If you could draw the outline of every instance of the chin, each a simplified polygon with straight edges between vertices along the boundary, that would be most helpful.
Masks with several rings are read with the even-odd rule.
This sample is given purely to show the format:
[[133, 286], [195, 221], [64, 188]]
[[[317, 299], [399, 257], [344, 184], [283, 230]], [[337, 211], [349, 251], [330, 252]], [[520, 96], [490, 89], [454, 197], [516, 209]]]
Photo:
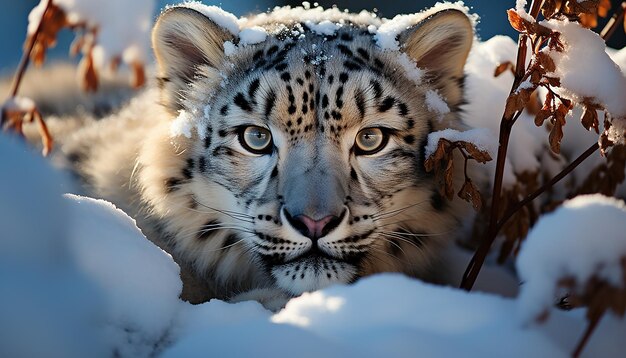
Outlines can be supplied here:
[[279, 288], [293, 295], [299, 295], [305, 292], [315, 291], [329, 286], [335, 284], [346, 284], [354, 281], [357, 277], [357, 268], [354, 264], [328, 257], [319, 255], [310, 255], [296, 260], [281, 264], [274, 265], [271, 269], [271, 273], [278, 287]]

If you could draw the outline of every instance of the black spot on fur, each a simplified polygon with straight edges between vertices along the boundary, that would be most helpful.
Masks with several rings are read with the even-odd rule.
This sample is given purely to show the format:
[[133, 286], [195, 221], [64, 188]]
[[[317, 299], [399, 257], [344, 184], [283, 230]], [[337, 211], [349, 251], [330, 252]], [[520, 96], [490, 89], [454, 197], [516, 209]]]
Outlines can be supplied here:
[[253, 99], [256, 93], [259, 88], [260, 84], [260, 80], [257, 78], [258, 79], [253, 80], [250, 85], [248, 89], [248, 95], [250, 99]]
[[211, 144], [211, 137], [210, 133], [208, 133], [204, 140], [204, 146], [205, 148], [209, 148]]
[[370, 57], [368, 53], [365, 49], [361, 48], [359, 48], [358, 47], [357, 52], [363, 59], [368, 60], [370, 59]]
[[337, 47], [341, 53], [347, 56], [351, 57], [353, 56], [353, 52], [345, 45], [341, 44], [338, 44]]
[[356, 92], [355, 98], [355, 102], [361, 118], [364, 118], [365, 114], [365, 101], [363, 92], [360, 90]]
[[179, 189], [180, 189], [181, 180], [179, 178], [171, 177], [172, 178], [168, 178], [165, 182], [165, 189], [167, 193], [171, 193]]
[[275, 66], [275, 69], [278, 71], [283, 71], [288, 67], [287, 63], [283, 62], [279, 63], [279, 64]]
[[305, 73], [305, 77], [306, 79], [310, 79], [311, 77], [311, 72], [308, 70], [306, 70]]
[[431, 206], [437, 211], [442, 211], [446, 209], [447, 204], [444, 197], [437, 191], [439, 190], [435, 190], [431, 196], [430, 198]]
[[265, 99], [265, 116], [267, 117], [270, 115], [275, 103], [276, 99], [275, 93], [273, 91], [269, 93]]
[[405, 116], [408, 114], [408, 109], [407, 105], [403, 102], [399, 102], [398, 105], [398, 107], [400, 115]]
[[215, 226], [220, 224], [220, 222], [215, 220], [211, 220], [207, 222], [200, 228], [199, 233], [196, 239], [200, 241], [205, 241], [208, 239], [217, 232], [220, 230], [214, 230]]
[[290, 105], [288, 108], [288, 113], [290, 114], [294, 114], [296, 111], [296, 107], [294, 105]]
[[358, 176], [354, 168], [352, 166], [351, 168], [350, 175], [353, 180], [358, 181]]
[[278, 47], [279, 46], [275, 45], [271, 47], [267, 50], [267, 56], [270, 56], [278, 51]]
[[415, 137], [412, 135], [406, 135], [404, 138], [405, 143], [409, 144], [413, 144], [415, 141]]
[[384, 64], [383, 63], [380, 59], [376, 58], [374, 60], [374, 65], [380, 69], [384, 68]]
[[240, 241], [236, 235], [232, 234], [228, 236], [227, 236], [222, 243], [221, 248], [224, 250], [236, 245]]
[[378, 110], [381, 112], [385, 112], [389, 110], [394, 104], [395, 103], [395, 99], [393, 97], [387, 96], [378, 107]]
[[377, 80], [373, 80], [371, 81], [370, 82], [370, 86], [371, 85], [374, 92], [374, 94], [375, 98], [379, 99], [382, 95], [382, 88], [380, 82], [376, 81]]
[[205, 173], [207, 168], [206, 157], [204, 156], [200, 156], [198, 159], [198, 168], [201, 173]]
[[344, 34], [341, 34], [340, 39], [344, 41], [352, 41], [353, 39], [353, 38], [350, 34], [346, 33], [342, 33]]
[[225, 105], [221, 107], [220, 112], [221, 115], [224, 116], [228, 114], [228, 105]]
[[253, 58], [254, 61], [259, 61], [257, 60], [261, 59], [262, 55], [263, 55], [263, 51], [261, 50], [259, 50], [254, 53]]
[[339, 86], [336, 92], [336, 102], [335, 100], [336, 105], [338, 108], [342, 108], [343, 106], [343, 102], [342, 97], [344, 89], [343, 86]]
[[328, 106], [329, 102], [328, 98], [326, 94], [324, 94], [322, 98], [322, 108], [326, 108]]
[[332, 75], [329, 75], [328, 80], [328, 84], [331, 85], [333, 84], [334, 80], [334, 75], [330, 74]]
[[239, 92], [235, 97], [233, 102], [243, 110], [248, 112], [252, 111], [252, 109], [249, 102], [245, 99], [243, 93]]
[[343, 72], [341, 73], [340, 73], [339, 77], [339, 81], [342, 83], [346, 83], [346, 80], [347, 82], [349, 76], [348, 75], [347, 73]]
[[407, 123], [407, 127], [410, 129], [412, 129], [414, 127], [415, 123], [416, 122], [412, 119], [408, 119], [406, 123]]
[[227, 133], [225, 130], [219, 130], [218, 133], [219, 136], [222, 137], [226, 137]]
[[337, 111], [333, 110], [331, 112], [331, 116], [336, 120], [340, 120], [342, 117], [341, 113]]
[[304, 80], [301, 78], [299, 76], [296, 80], [297, 83], [302, 86], [304, 84]]
[[193, 158], [188, 158], [186, 162], [186, 166], [187, 167], [183, 168], [182, 173], [183, 177], [188, 180], [192, 178], [193, 176], [193, 170], [195, 166], [195, 164]]
[[278, 174], [278, 170], [277, 166], [275, 166], [272, 171], [270, 177], [273, 178], [277, 176]]
[[344, 65], [344, 67], [351, 71], [356, 71], [361, 69], [361, 66], [358, 64], [352, 61], [346, 60], [343, 65]]
[[285, 72], [280, 75], [282, 76], [280, 76], [283, 81], [288, 82], [290, 81], [291, 77], [291, 75], [287, 72]]

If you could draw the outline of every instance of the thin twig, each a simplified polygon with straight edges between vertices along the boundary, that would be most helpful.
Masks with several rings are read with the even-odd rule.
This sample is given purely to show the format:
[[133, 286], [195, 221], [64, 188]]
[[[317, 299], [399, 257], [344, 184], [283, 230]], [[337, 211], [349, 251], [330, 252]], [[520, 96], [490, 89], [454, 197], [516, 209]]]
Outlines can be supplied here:
[[541, 187], [531, 194], [526, 197], [515, 205], [513, 208], [509, 209], [502, 219], [497, 223], [497, 231], [500, 231], [506, 222], [515, 214], [524, 207], [553, 186], [565, 177], [593, 153], [599, 149], [599, 144], [596, 142], [559, 173]]
[[605, 41], [610, 38], [619, 25], [622, 21], [625, 14], [626, 8], [626, 1], [621, 3], [619, 8], [616, 13], [612, 15], [612, 16], [607, 23], [600, 33], [600, 35]]
[[584, 334], [581, 338], [572, 354], [572, 357], [576, 358], [580, 356], [581, 353], [592, 334], [599, 323], [603, 315], [603, 311], [602, 313], [593, 318], [592, 319], [587, 327]]
[[[509, 117], [503, 115], [500, 123], [499, 142], [491, 205], [489, 225], [486, 237], [481, 242], [478, 248], [467, 267], [462, 279], [460, 287], [466, 290], [471, 290], [475, 282], [493, 243], [497, 235], [497, 219], [500, 211], [501, 195], [506, 158], [511, 131], [512, 127], [521, 113], [521, 111]], [[528, 46], [528, 36], [525, 34], [520, 34], [518, 42], [518, 49], [515, 70], [515, 78], [510, 93], [511, 94], [518, 88], [523, 79], [526, 74], [526, 61]], [[543, 0], [533, 0], [530, 9], [530, 14], [533, 18], [537, 17], [543, 4]]]
[[34, 46], [40, 33], [41, 32], [46, 14], [49, 10], [52, 4], [52, 0], [47, 0], [46, 6], [39, 23], [34, 34], [30, 38], [26, 46], [19, 64], [14, 78], [12, 84], [10, 94], [11, 97], [15, 97], [17, 94], [24, 74], [29, 64], [30, 60], [30, 56]]

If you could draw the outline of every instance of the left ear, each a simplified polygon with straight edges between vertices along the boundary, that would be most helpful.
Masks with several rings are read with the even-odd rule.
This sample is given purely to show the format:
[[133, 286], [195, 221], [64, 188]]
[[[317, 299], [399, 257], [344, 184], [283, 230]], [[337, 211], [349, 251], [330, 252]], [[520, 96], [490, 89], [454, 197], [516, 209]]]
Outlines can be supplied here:
[[398, 39], [401, 46], [401, 51], [405, 52], [411, 59], [415, 61], [418, 67], [426, 70], [435, 82], [438, 88], [450, 104], [454, 105], [459, 103], [462, 98], [461, 88], [458, 83], [464, 76], [464, 66], [472, 44], [474, 35], [472, 23], [466, 14], [461, 11], [453, 9], [447, 9], [436, 13], [430, 16], [399, 34]]

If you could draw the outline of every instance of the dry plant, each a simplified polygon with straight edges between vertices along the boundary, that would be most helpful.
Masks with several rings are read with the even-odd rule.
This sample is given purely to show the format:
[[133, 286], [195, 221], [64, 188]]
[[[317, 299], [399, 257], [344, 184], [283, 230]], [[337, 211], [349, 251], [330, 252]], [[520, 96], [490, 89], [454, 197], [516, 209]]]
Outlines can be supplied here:
[[[98, 90], [99, 75], [94, 62], [94, 47], [98, 40], [99, 25], [90, 24], [85, 21], [79, 21], [65, 12], [62, 7], [58, 6], [51, 0], [46, 0], [40, 19], [34, 31], [28, 33], [24, 45], [24, 51], [14, 77], [8, 99], [2, 105], [0, 117], [0, 127], [4, 131], [11, 131], [23, 136], [22, 128], [25, 122], [36, 122], [42, 138], [43, 154], [48, 155], [52, 149], [53, 140], [47, 127], [34, 101], [27, 98], [18, 96], [21, 81], [31, 61], [37, 66], [41, 66], [45, 60], [46, 50], [56, 45], [58, 33], [63, 29], [70, 29], [77, 35], [69, 50], [71, 55], [83, 54], [78, 69], [82, 89], [87, 92], [92, 92]], [[143, 86], [146, 80], [144, 64], [137, 60], [129, 64], [131, 69], [131, 87], [138, 88]], [[111, 60], [110, 67], [115, 72], [121, 62], [121, 56], [117, 55]]]
[[[593, 170], [581, 186], [572, 192], [571, 196], [582, 193], [600, 192], [606, 195], [613, 195], [618, 184], [623, 181], [626, 158], [626, 146], [611, 142], [608, 135], [611, 124], [611, 115], [601, 104], [600, 99], [588, 97], [578, 101], [560, 95], [561, 79], [553, 75], [557, 67], [549, 52], [562, 52], [564, 48], [560, 33], [543, 25], [536, 20], [541, 12], [545, 20], [559, 19], [579, 22], [583, 27], [592, 28], [597, 26], [597, 17], [607, 17], [611, 5], [609, 0], [588, 0], [584, 1], [564, 0], [533, 0], [528, 14], [521, 14], [512, 9], [508, 11], [509, 23], [520, 33], [516, 63], [502, 63], [494, 70], [494, 75], [498, 76], [506, 71], [514, 72], [514, 80], [500, 124], [499, 141], [491, 202], [483, 212], [478, 215], [478, 220], [488, 218], [488, 226], [463, 277], [461, 288], [470, 291], [496, 238], [501, 233], [505, 238], [498, 257], [500, 262], [519, 250], [520, 244], [540, 214], [530, 203], [569, 174], [581, 163], [599, 149], [606, 161]], [[535, 124], [549, 129], [548, 142], [552, 157], [560, 155], [563, 130], [567, 117], [576, 105], [582, 108], [581, 124], [588, 130], [594, 130], [600, 138], [555, 176], [540, 184], [541, 172], [516, 173], [518, 183], [511, 187], [503, 187], [504, 170], [509, 142], [514, 125], [524, 110], [535, 116]], [[569, 297], [578, 303], [587, 304], [590, 326], [573, 354], [578, 355], [605, 310], [610, 309], [621, 315], [625, 313], [626, 291], [597, 280], [579, 283], [564, 280], [562, 286], [568, 288], [585, 287], [576, 291], [584, 293]], [[426, 170], [434, 170], [441, 183], [441, 192], [451, 199], [451, 150], [459, 148], [467, 161], [470, 157], [482, 162], [488, 159], [467, 149], [467, 144], [440, 141], [436, 152], [431, 155], [426, 162]], [[600, 34], [606, 40], [623, 21], [625, 30], [624, 10], [626, 6], [624, 1]], [[472, 203], [475, 208], [480, 208], [477, 199], [480, 195], [468, 177], [463, 188], [458, 196]], [[605, 117], [604, 125], [600, 127], [598, 111], [604, 111]], [[543, 103], [539, 102], [538, 88], [546, 93]], [[546, 204], [544, 208], [555, 208], [559, 203]], [[525, 62], [530, 53], [530, 62]]]

